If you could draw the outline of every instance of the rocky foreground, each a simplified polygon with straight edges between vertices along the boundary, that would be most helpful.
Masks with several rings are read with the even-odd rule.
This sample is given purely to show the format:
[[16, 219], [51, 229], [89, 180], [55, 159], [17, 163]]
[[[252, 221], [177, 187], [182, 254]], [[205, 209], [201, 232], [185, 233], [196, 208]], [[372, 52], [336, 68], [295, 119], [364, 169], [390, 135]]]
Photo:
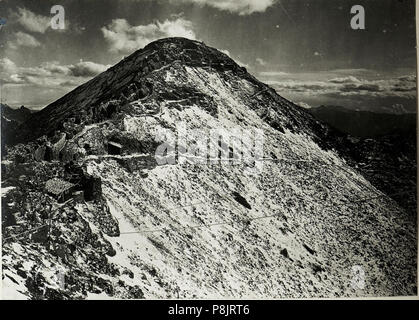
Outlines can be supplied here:
[[[35, 114], [18, 128], [2, 160], [3, 297], [33, 299], [137, 298], [274, 298], [382, 296], [416, 295], [416, 226], [411, 214], [366, 179], [344, 156], [346, 151], [338, 146], [348, 143], [347, 138], [336, 133], [256, 79], [224, 54], [199, 42], [178, 38], [155, 41]], [[215, 132], [222, 137], [216, 140], [205, 139]], [[240, 133], [247, 135], [249, 139], [240, 140]]]

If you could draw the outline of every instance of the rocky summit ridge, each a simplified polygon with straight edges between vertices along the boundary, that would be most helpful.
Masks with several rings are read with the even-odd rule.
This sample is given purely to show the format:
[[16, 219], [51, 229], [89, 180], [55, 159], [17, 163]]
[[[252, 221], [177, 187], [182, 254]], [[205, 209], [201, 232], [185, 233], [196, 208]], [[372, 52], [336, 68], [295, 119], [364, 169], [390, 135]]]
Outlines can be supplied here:
[[[193, 88], [169, 86], [155, 75], [161, 71], [169, 70], [180, 66], [210, 70], [221, 75], [232, 73], [241, 78], [245, 79], [256, 88], [251, 107], [255, 109], [259, 108], [260, 101], [267, 96], [282, 108], [274, 110], [284, 117], [272, 119], [273, 115], [269, 109], [257, 110], [270, 120], [273, 127], [281, 131], [286, 128], [291, 130], [303, 132], [315, 129], [320, 124], [307, 113], [281, 97], [270, 87], [260, 82], [225, 54], [200, 42], [181, 38], [165, 38], [151, 43], [144, 48], [135, 52], [101, 74], [52, 103], [36, 114], [16, 131], [16, 142], [32, 140], [43, 135], [52, 135], [57, 130], [62, 129], [63, 123], [70, 118], [74, 118], [76, 122], [88, 121], [93, 123], [109, 117], [118, 111], [135, 112], [129, 102], [136, 100], [147, 101], [151, 100], [155, 103], [161, 103], [167, 100], [182, 98], [188, 100], [207, 97], [201, 92], [194, 92]], [[208, 100], [200, 106], [210, 108]]]

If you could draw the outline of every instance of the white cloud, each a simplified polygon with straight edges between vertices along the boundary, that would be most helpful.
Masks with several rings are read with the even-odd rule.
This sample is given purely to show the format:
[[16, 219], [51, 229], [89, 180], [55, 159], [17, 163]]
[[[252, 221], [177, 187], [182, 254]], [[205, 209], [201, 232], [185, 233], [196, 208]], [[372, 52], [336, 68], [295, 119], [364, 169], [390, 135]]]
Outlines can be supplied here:
[[46, 16], [38, 15], [27, 9], [18, 7], [16, 12], [12, 15], [12, 19], [19, 23], [21, 25], [27, 30], [33, 32], [44, 33], [50, 26], [51, 18]]
[[36, 38], [29, 34], [22, 32], [18, 31], [20, 32], [15, 33], [15, 39], [14, 39], [8, 43], [8, 46], [12, 49], [16, 49], [21, 46], [26, 47], [37, 47], [41, 45], [39, 41]]
[[[377, 79], [379, 72], [372, 70], [359, 72], [355, 75], [341, 74], [341, 78], [335, 71], [308, 73], [293, 73], [285, 77], [266, 77], [264, 82], [271, 85], [281, 95], [291, 101], [300, 101], [296, 104], [306, 107], [302, 102], [306, 103], [312, 106], [327, 105], [338, 105], [353, 109], [366, 110], [378, 112], [403, 112], [407, 111], [411, 112], [415, 112], [416, 108], [416, 78], [414, 75], [402, 76], [397, 75], [392, 77], [388, 73]], [[365, 80], [361, 75], [361, 73], [365, 74], [371, 78]], [[403, 108], [398, 106], [403, 104]]]
[[69, 74], [69, 67], [65, 65], [60, 65], [59, 62], [55, 61], [51, 61], [49, 62], [45, 62], [41, 64], [40, 68], [36, 68], [39, 70], [43, 70], [44, 73], [45, 71], [47, 75], [65, 75]]
[[189, 21], [182, 18], [178, 18], [174, 20], [166, 20], [163, 22], [157, 22], [146, 25], [132, 26], [124, 19], [114, 19], [110, 25], [101, 28], [104, 37], [109, 44], [111, 52], [126, 53], [131, 53], [134, 51], [144, 47], [149, 43], [158, 39], [168, 37], [183, 37], [191, 39], [196, 39], [195, 33], [192, 29], [192, 23]]
[[353, 76], [348, 76], [346, 77], [334, 78], [329, 80], [329, 82], [341, 84], [339, 83], [360, 83], [361, 81], [357, 78]]
[[412, 82], [416, 84], [416, 76], [414, 75], [405, 75], [407, 76], [402, 76], [397, 79], [403, 82]]
[[267, 72], [260, 72], [259, 75], [263, 77], [278, 77], [285, 76], [289, 75], [289, 73], [280, 71], [269, 71]]
[[17, 67], [16, 68], [16, 64], [13, 61], [6, 57], [7, 58], [1, 58], [0, 61], [0, 73], [11, 73], [15, 71]]
[[54, 61], [44, 63], [37, 67], [18, 67], [13, 61], [8, 58], [0, 59], [0, 79], [4, 84], [19, 85], [27, 85], [45, 88], [55, 88], [65, 86], [70, 87], [74, 87], [81, 84], [110, 67], [109, 65], [103, 65], [88, 61], [67, 65], [60, 65], [58, 62]]
[[266, 81], [265, 82], [275, 87], [280, 93], [283, 92], [302, 94], [335, 96], [346, 97], [352, 97], [391, 98], [397, 98], [414, 99], [416, 96], [416, 77], [412, 75], [387, 79], [369, 80], [361, 79], [351, 76], [340, 78], [334, 78], [327, 81], [319, 81], [287, 79], [278, 79]]
[[8, 58], [7, 57], [5, 58], [1, 58], [0, 61], [0, 79], [2, 83], [19, 84], [24, 82], [19, 76], [17, 73], [18, 72], [18, 68], [14, 62]]
[[261, 66], [266, 66], [267, 64], [268, 63], [261, 58], [256, 58], [257, 65], [258, 64]]
[[[239, 14], [240, 15], [248, 15], [257, 12], [264, 12], [269, 7], [278, 1], [276, 0], [181, 0], [182, 2], [187, 3], [192, 3], [200, 5], [207, 5], [214, 8], [221, 10]], [[177, 2], [180, 0], [172, 0], [172, 2]]]
[[84, 62], [80, 62], [74, 65], [72, 65], [68, 67], [71, 72], [72, 75], [76, 77], [89, 77], [94, 76], [106, 70], [111, 66], [109, 65], [104, 65], [95, 63], [93, 62], [88, 61]]

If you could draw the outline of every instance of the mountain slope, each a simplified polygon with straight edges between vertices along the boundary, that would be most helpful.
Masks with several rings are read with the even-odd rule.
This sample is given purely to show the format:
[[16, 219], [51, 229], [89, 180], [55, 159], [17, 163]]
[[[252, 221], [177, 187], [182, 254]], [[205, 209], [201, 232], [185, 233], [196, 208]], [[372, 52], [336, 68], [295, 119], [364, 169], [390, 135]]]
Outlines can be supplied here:
[[380, 190], [389, 195], [402, 207], [408, 211], [415, 220], [417, 208], [416, 202], [417, 190], [416, 175], [417, 169], [416, 114], [385, 114], [363, 111], [354, 111], [342, 107], [328, 106], [323, 106], [307, 110], [318, 120], [326, 123], [342, 133], [351, 134], [350, 142], [347, 146], [346, 152], [343, 156], [369, 181]]
[[[2, 206], [4, 210], [3, 237], [3, 284], [9, 295], [34, 298], [96, 298], [100, 297], [137, 298], [254, 298], [412, 295], [416, 289], [416, 226], [395, 202], [376, 188], [332, 150], [341, 137], [250, 75], [225, 55], [201, 43], [179, 38], [171, 38], [154, 42], [36, 114], [23, 126], [17, 141], [25, 142], [10, 148], [4, 162]], [[75, 185], [67, 201], [61, 204], [45, 191], [45, 184], [52, 176]], [[58, 287], [53, 280], [58, 268], [65, 277], [64, 285]], [[355, 282], [357, 265], [365, 271], [365, 282]], [[223, 138], [208, 139], [213, 133]], [[207, 145], [210, 155], [204, 152]]]

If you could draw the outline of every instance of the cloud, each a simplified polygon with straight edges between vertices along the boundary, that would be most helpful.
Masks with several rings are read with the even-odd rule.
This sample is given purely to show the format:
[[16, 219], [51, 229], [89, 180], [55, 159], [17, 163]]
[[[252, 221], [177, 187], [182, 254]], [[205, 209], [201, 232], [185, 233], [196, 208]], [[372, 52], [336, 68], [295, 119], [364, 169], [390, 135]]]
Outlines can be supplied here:
[[3, 84], [8, 84], [6, 83], [15, 84], [19, 84], [25, 82], [21, 79], [20, 79], [17, 73], [18, 68], [14, 62], [8, 58], [4, 58], [0, 58], [0, 79]]
[[[191, 3], [201, 5], [201, 6], [206, 5], [220, 10], [227, 11], [231, 13], [236, 13], [240, 15], [249, 15], [253, 13], [260, 12], [264, 12], [270, 7], [278, 1], [276, 0], [179, 0], [183, 3]], [[178, 0], [172, 0], [172, 2], [178, 2]]]
[[88, 61], [67, 65], [60, 65], [58, 62], [54, 61], [43, 63], [37, 67], [18, 67], [13, 61], [8, 58], [2, 58], [0, 61], [0, 80], [5, 84], [18, 85], [28, 85], [46, 88], [56, 88], [60, 86], [76, 86], [81, 84], [93, 77], [109, 68], [111, 65], [103, 65]]
[[68, 67], [71, 72], [72, 75], [76, 77], [91, 77], [103, 72], [103, 71], [107, 70], [110, 66], [110, 65], [105, 66], [105, 65], [95, 63], [93, 62], [87, 61], [85, 62], [80, 62], [74, 65]]
[[280, 71], [270, 71], [268, 72], [260, 72], [259, 75], [263, 77], [278, 77], [285, 76], [289, 75], [289, 73]]
[[398, 77], [398, 81], [399, 80], [403, 82], [411, 82], [416, 84], [416, 76], [414, 75], [408, 75], [404, 76]]
[[261, 58], [256, 58], [256, 61], [258, 65], [262, 66], [266, 66], [267, 64], [268, 63]]
[[17, 67], [16, 68], [16, 64], [13, 61], [6, 57], [7, 58], [1, 58], [0, 61], [0, 73], [4, 72], [5, 73], [11, 73], [15, 71]]
[[332, 95], [351, 95], [355, 96], [366, 95], [380, 97], [397, 97], [412, 98], [416, 97], [416, 78], [413, 74], [406, 76], [387, 79], [369, 80], [361, 79], [351, 76], [339, 78], [334, 78], [327, 81], [317, 81], [295, 80], [281, 79], [266, 81], [269, 84], [273, 86], [280, 91], [287, 91], [321, 95], [329, 94]]
[[191, 39], [196, 39], [195, 33], [192, 29], [192, 23], [189, 21], [179, 17], [174, 20], [166, 20], [162, 22], [157, 21], [147, 25], [132, 26], [124, 19], [114, 19], [110, 25], [101, 28], [104, 37], [110, 46], [110, 50], [113, 52], [124, 53], [130, 53], [143, 47], [149, 43], [158, 39], [168, 37], [183, 37]]
[[[291, 101], [298, 101], [298, 105], [305, 107], [304, 103], [314, 107], [322, 105], [336, 105], [345, 107], [351, 109], [367, 110], [377, 112], [416, 112], [417, 105], [416, 100], [417, 95], [416, 90], [416, 77], [413, 73], [403, 76], [398, 75], [392, 77], [388, 74], [382, 75], [378, 72], [374, 70], [358, 70], [356, 76], [347, 74], [343, 72], [339, 74], [336, 70], [332, 71], [319, 71], [311, 73], [291, 73], [286, 76], [279, 76], [265, 77], [264, 82], [272, 86], [282, 96]], [[364, 79], [361, 73], [370, 78]]]
[[339, 89], [340, 91], [345, 92], [358, 92], [358, 93], [362, 91], [377, 92], [381, 91], [382, 90], [380, 85], [376, 84], [370, 84], [366, 83], [364, 84], [346, 84], [340, 88]]
[[22, 32], [18, 31], [20, 32], [15, 33], [15, 39], [9, 42], [8, 43], [9, 48], [13, 49], [17, 49], [17, 48], [22, 46], [25, 47], [39, 47], [41, 44], [36, 38], [29, 34]]
[[12, 15], [12, 20], [16, 21], [21, 25], [27, 30], [32, 32], [43, 33], [50, 27], [51, 18], [46, 16], [38, 15], [27, 9], [18, 7], [16, 12]]
[[340, 84], [345, 83], [360, 83], [361, 81], [357, 78], [353, 76], [348, 76], [346, 77], [334, 78], [329, 80], [329, 82], [334, 83]]
[[51, 61], [49, 62], [45, 62], [40, 65], [40, 68], [36, 68], [36, 70], [42, 70], [43, 72], [47, 72], [48, 75], [68, 75], [69, 73], [69, 66], [64, 65], [60, 65], [59, 62], [55, 61]]
[[354, 75], [361, 74], [367, 74], [373, 72], [373, 70], [362, 68], [354, 68], [350, 69], [335, 69], [330, 71], [331, 73], [344, 74], [350, 74]]
[[2, 94], [4, 94], [4, 101], [11, 105], [23, 105], [38, 108], [42, 107], [57, 99], [76, 87], [88, 81], [94, 76], [110, 67], [109, 65], [103, 65], [88, 61], [84, 61], [73, 64], [63, 65], [56, 61], [51, 61], [43, 63], [39, 66], [31, 67], [17, 66], [11, 59], [7, 58], [0, 58], [0, 81], [2, 84]]

